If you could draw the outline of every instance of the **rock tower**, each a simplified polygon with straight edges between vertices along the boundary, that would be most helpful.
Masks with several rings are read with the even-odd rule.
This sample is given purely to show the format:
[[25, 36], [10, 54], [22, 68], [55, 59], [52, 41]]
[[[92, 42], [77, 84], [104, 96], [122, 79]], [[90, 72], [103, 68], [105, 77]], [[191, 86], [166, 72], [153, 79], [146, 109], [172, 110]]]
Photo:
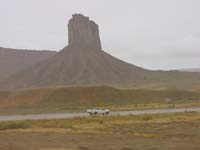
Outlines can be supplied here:
[[92, 48], [101, 50], [101, 43], [99, 33], [99, 28], [97, 24], [93, 21], [90, 20], [89, 17], [86, 17], [81, 14], [74, 14], [70, 20], [68, 26], [68, 42], [69, 46], [84, 47]]

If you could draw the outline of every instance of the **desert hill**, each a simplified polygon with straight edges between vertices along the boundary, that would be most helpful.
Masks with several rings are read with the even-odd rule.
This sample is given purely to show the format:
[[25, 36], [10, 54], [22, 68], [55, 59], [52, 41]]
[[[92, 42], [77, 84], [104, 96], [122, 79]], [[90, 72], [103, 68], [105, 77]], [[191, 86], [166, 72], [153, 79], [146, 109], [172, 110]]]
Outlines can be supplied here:
[[57, 52], [49, 51], [43, 51], [29, 50], [25, 50], [6, 48], [0, 47], [0, 80], [4, 80], [8, 77], [16, 73], [18, 73], [25, 69], [29, 67], [54, 55]]
[[180, 69], [180, 71], [187, 72], [200, 72], [200, 69], [198, 68], [191, 68], [189, 69]]
[[17, 114], [22, 114], [45, 113], [50, 113], [71, 111], [80, 110], [85, 111], [86, 108], [103, 107], [109, 106], [118, 107], [124, 107], [134, 105], [134, 108], [138, 109], [137, 107], [149, 104], [159, 108], [164, 104], [165, 104], [164, 100], [167, 96], [173, 99], [173, 104], [184, 104], [185, 102], [190, 103], [194, 105], [199, 105], [200, 96], [200, 92], [189, 91], [169, 90], [149, 90], [119, 89], [105, 86], [93, 87], [79, 87], [75, 87], [43, 88], [39, 89], [35, 89], [19, 91], [0, 91], [0, 115]]
[[46, 60], [36, 64], [21, 72], [12, 76], [5, 81], [0, 84], [0, 89], [20, 89], [44, 87], [67, 86], [87, 86], [106, 85], [119, 87], [140, 88], [149, 89], [147, 88], [162, 89], [182, 89], [187, 90], [200, 89], [200, 73], [190, 73], [175, 71], [151, 71], [125, 62], [114, 57], [102, 50], [102, 48], [99, 33], [99, 28], [97, 24], [93, 21], [86, 17], [80, 14], [75, 14], [69, 22], [68, 27], [69, 44], [62, 50], [58, 53], [51, 57]]

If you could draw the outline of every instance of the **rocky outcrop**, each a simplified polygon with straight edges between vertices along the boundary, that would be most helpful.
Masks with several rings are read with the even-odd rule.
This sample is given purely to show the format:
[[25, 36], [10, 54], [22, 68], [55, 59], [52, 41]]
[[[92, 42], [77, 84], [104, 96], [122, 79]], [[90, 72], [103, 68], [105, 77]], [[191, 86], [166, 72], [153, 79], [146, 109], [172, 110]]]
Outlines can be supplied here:
[[79, 14], [75, 14], [72, 18], [69, 23], [69, 45], [64, 48], [59, 52], [53, 56], [41, 62], [36, 64], [21, 72], [11, 76], [6, 80], [0, 83], [0, 90], [13, 90], [31, 88], [49, 87], [66, 86], [94, 86], [104, 85], [120, 87], [126, 88], [130, 88], [163, 89], [172, 89], [185, 90], [200, 89], [200, 73], [188, 73], [176, 71], [153, 71], [147, 70], [137, 66], [127, 63], [112, 56], [107, 53], [101, 49], [101, 44], [99, 34], [98, 26], [94, 22], [89, 20], [89, 18]]
[[86, 17], [80, 14], [74, 14], [69, 22], [68, 27], [68, 39], [69, 46], [72, 46], [87, 47], [101, 50], [101, 43], [99, 33], [99, 28], [97, 24], [93, 21], [89, 20], [89, 17]]

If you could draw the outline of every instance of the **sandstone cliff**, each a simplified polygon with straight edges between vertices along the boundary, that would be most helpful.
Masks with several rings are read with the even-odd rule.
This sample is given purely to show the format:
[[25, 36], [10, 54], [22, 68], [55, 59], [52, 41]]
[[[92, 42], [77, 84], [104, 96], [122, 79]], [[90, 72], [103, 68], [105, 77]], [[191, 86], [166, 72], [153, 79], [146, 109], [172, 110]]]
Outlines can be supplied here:
[[89, 17], [86, 17], [80, 14], [74, 14], [69, 22], [68, 27], [68, 32], [69, 36], [68, 39], [69, 46], [82, 47], [80, 48], [87, 47], [88, 47], [101, 50], [101, 43], [99, 33], [99, 28], [97, 24], [93, 21], [89, 20]]

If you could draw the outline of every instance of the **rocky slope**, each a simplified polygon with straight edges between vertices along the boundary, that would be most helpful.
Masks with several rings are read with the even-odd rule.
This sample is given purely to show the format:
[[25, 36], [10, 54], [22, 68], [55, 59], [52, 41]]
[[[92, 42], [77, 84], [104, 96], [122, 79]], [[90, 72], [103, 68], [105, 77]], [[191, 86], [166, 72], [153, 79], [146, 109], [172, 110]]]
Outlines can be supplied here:
[[27, 68], [41, 61], [45, 60], [50, 57], [57, 53], [53, 51], [40, 51], [26, 50], [22, 50], [6, 48], [0, 47], [0, 80], [4, 80], [8, 77], [16, 73], [18, 73]]
[[52, 57], [46, 60], [31, 66], [31, 67], [19, 73], [12, 76], [7, 80], [0, 84], [0, 89], [15, 89], [32, 88], [45, 87], [66, 86], [85, 85], [83, 86], [100, 85], [108, 85], [120, 87], [143, 88], [166, 89], [166, 88], [181, 89], [200, 89], [200, 73], [184, 73], [177, 71], [153, 71], [147, 70], [142, 68], [125, 62], [114, 57], [102, 50], [100, 38], [98, 25], [92, 21], [87, 17], [80, 14], [75, 14], [69, 22], [68, 26], [69, 40], [69, 45], [59, 52]]

